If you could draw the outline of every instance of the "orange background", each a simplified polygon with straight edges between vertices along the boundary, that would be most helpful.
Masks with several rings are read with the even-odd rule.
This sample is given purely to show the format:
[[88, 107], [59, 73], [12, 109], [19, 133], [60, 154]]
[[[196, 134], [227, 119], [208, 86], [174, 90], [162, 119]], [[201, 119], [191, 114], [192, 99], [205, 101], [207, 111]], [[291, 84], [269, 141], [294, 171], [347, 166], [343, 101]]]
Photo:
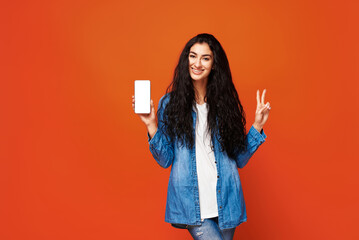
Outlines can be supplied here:
[[152, 95], [156, 105], [170, 82], [180, 53], [187, 41], [196, 34], [206, 32], [214, 34], [227, 52], [236, 86], [247, 115], [248, 128], [253, 124], [257, 89], [267, 89], [267, 99], [272, 107], [270, 117], [264, 128], [268, 138], [240, 173], [247, 207], [248, 221], [237, 228], [234, 239], [358, 239], [358, 186], [358, 86], [359, 74], [358, 1], [321, 1], [317, 0], [293, 1], [135, 1], [34, 1], [3, 1], [0, 10], [0, 191], [0, 239], [190, 239], [188, 232], [171, 227], [164, 219], [167, 186], [170, 169], [162, 169], [151, 156], [148, 147], [145, 126], [132, 111], [131, 100], [134, 79], [150, 79], [152, 83]]

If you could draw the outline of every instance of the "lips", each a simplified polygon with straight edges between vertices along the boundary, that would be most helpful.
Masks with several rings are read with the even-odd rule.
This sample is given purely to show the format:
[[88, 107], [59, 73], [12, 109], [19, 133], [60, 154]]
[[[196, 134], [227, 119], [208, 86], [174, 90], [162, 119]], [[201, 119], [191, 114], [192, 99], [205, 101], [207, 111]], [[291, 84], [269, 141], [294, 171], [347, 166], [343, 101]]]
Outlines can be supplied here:
[[191, 67], [193, 74], [198, 75], [200, 75], [204, 70], [205, 69], [199, 70], [192, 68]]

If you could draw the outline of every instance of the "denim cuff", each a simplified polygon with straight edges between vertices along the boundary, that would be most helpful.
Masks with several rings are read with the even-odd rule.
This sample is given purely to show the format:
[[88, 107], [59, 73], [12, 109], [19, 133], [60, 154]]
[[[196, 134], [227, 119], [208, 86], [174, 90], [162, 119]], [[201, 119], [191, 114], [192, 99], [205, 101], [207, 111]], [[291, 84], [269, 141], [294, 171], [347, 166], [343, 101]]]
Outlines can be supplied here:
[[147, 131], [148, 140], [149, 144], [153, 144], [156, 140], [157, 141], [156, 139], [158, 138], [159, 132], [158, 134], [159, 131], [158, 127], [157, 130], [153, 137], [151, 138], [148, 132]]
[[257, 132], [259, 131], [252, 126], [254, 125], [252, 125], [248, 133], [249, 134], [253, 137], [253, 140], [254, 138], [256, 142], [263, 143], [267, 137], [266, 134], [265, 134], [263, 129], [262, 128], [261, 132]]

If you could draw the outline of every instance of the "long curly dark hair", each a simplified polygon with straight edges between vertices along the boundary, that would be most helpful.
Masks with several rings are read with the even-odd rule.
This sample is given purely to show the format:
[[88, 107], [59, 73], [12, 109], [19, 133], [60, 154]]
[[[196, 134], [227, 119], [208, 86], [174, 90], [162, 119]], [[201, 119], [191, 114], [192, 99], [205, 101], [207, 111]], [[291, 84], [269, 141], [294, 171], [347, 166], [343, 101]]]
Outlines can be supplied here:
[[185, 46], [180, 56], [179, 61], [175, 69], [173, 80], [167, 89], [166, 94], [170, 99], [163, 112], [163, 122], [165, 126], [165, 131], [171, 139], [177, 138], [182, 145], [192, 148], [194, 144], [194, 134], [192, 112], [192, 107], [195, 106], [195, 89], [189, 71], [189, 53], [192, 46], [196, 43], [207, 43], [212, 51], [214, 59], [213, 67], [208, 78], [205, 100], [208, 105], [208, 128], [212, 138], [217, 137], [221, 145], [221, 151], [225, 151], [230, 158], [234, 158], [237, 154], [246, 150], [246, 126], [245, 114], [233, 82], [228, 60], [225, 52], [218, 40], [213, 35], [204, 33], [196, 36], [189, 40]]

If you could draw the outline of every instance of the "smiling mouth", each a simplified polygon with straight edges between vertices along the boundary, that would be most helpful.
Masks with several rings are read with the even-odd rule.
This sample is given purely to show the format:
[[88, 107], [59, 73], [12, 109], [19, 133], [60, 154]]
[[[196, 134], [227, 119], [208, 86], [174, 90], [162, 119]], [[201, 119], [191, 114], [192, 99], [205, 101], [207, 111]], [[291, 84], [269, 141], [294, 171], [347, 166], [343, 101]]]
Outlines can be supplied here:
[[200, 70], [197, 70], [193, 68], [191, 68], [193, 73], [197, 75], [201, 74], [204, 70], [205, 69]]

